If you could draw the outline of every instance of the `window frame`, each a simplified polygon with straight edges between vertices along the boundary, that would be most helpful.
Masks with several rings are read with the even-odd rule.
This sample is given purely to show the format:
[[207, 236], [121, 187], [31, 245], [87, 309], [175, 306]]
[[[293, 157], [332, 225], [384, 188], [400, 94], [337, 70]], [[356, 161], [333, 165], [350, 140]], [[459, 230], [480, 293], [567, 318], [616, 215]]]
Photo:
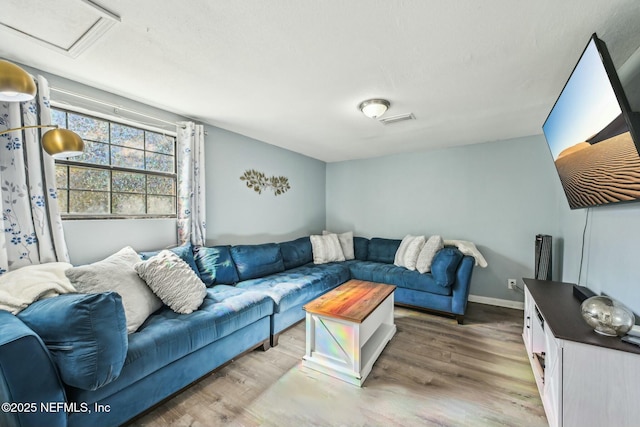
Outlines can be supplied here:
[[[67, 206], [65, 210], [59, 205], [62, 221], [73, 220], [149, 219], [177, 219], [178, 199], [178, 159], [177, 132], [164, 129], [135, 121], [109, 115], [62, 103], [51, 101], [52, 108], [74, 114], [78, 114], [105, 121], [169, 136], [174, 138], [174, 165], [173, 172], [164, 172], [109, 165], [104, 165], [81, 162], [71, 159], [54, 159], [55, 166], [62, 165], [67, 167], [67, 188], [63, 190], [59, 189], [56, 182], [56, 193], [67, 190]], [[139, 194], [144, 196], [146, 208], [147, 196], [157, 196], [154, 194], [149, 194], [146, 187], [146, 177], [155, 176], [173, 178], [175, 187], [174, 202], [174, 212], [170, 214], [134, 214], [106, 213], [89, 214], [85, 213], [68, 213], [69, 202], [70, 180], [69, 167], [89, 168], [96, 170], [105, 170], [109, 172], [109, 191], [95, 190], [86, 190], [102, 193], [107, 193], [109, 198], [109, 208], [113, 211], [113, 194]], [[114, 192], [112, 184], [113, 172], [135, 173], [145, 175], [145, 193]], [[109, 151], [113, 143], [109, 139]], [[146, 153], [147, 149], [141, 150]], [[115, 143], [114, 146], [121, 147]]]

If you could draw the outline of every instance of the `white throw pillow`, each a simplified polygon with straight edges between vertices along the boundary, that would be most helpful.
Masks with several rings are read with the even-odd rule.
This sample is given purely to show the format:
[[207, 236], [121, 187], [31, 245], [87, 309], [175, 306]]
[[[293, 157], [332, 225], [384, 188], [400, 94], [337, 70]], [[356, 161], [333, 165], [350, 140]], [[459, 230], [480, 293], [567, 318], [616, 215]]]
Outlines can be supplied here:
[[125, 248], [103, 260], [87, 265], [70, 268], [64, 272], [79, 293], [98, 293], [110, 291], [116, 291], [121, 297], [125, 312], [128, 333], [134, 333], [152, 313], [162, 307], [162, 301], [155, 296], [151, 290], [134, 269], [134, 265], [141, 261], [139, 256], [130, 246]]
[[312, 246], [313, 258], [314, 264], [321, 264], [331, 262], [336, 262], [345, 261], [345, 257], [336, 234], [329, 234], [325, 235], [311, 235], [310, 238]]
[[191, 313], [200, 307], [206, 295], [206, 286], [189, 265], [176, 254], [168, 250], [163, 250], [146, 261], [137, 263], [134, 267], [139, 275], [159, 298], [176, 313], [185, 314]]
[[394, 264], [398, 266], [404, 267], [410, 270], [415, 270], [418, 256], [426, 241], [425, 236], [420, 236], [406, 235], [403, 239], [395, 255]]
[[339, 234], [330, 232], [324, 229], [323, 235], [333, 234], [337, 234], [338, 239], [344, 255], [345, 260], [350, 260], [355, 259], [353, 236], [353, 232], [347, 232]]
[[416, 265], [416, 269], [421, 273], [425, 273], [431, 271], [431, 265], [436, 253], [440, 250], [444, 248], [444, 244], [442, 236], [437, 235], [432, 235], [427, 241], [423, 247], [418, 257]]

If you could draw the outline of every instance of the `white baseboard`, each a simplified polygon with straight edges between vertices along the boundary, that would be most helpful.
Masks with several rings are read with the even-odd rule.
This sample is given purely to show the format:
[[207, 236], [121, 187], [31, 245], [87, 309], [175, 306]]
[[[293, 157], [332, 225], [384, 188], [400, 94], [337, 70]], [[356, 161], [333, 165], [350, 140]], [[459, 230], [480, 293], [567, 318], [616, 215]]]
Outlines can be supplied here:
[[489, 297], [474, 295], [469, 295], [468, 301], [473, 302], [490, 305], [509, 308], [524, 310], [524, 302], [501, 299]]

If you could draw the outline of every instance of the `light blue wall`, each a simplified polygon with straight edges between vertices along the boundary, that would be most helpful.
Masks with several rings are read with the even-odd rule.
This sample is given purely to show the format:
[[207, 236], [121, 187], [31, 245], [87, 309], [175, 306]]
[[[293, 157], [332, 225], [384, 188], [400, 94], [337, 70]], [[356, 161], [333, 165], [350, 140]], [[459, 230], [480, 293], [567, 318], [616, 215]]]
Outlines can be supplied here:
[[380, 158], [327, 164], [327, 228], [339, 232], [353, 229], [358, 236], [400, 238], [407, 234], [440, 234], [446, 239], [461, 239], [475, 242], [489, 263], [487, 269], [475, 268], [470, 292], [475, 295], [518, 301], [522, 300], [522, 293], [507, 289], [507, 279], [533, 276], [534, 238], [539, 233], [555, 235], [558, 231], [558, 193], [555, 187], [557, 176], [545, 140], [541, 135], [504, 141], [492, 142], [439, 150], [389, 156]]
[[63, 221], [63, 227], [70, 258], [73, 264], [84, 264], [103, 259], [126, 246], [130, 246], [137, 251], [153, 250], [177, 245], [176, 231], [176, 221], [172, 219], [148, 219], [140, 220], [118, 219], [116, 220], [69, 220]]
[[[240, 244], [284, 241], [322, 231], [325, 225], [325, 163], [320, 161], [234, 133], [207, 125], [206, 171], [207, 191], [207, 244]], [[264, 173], [268, 176], [283, 176], [288, 178], [291, 189], [276, 197], [269, 188], [260, 195], [248, 188], [240, 178], [250, 168]]]
[[565, 255], [563, 261], [563, 282], [577, 283], [580, 276], [580, 284], [588, 287], [596, 293], [605, 293], [625, 303], [636, 313], [640, 313], [640, 271], [638, 267], [640, 260], [640, 203], [634, 203], [590, 208], [585, 235], [584, 254], [581, 273], [580, 275], [580, 257], [582, 245], [582, 238], [587, 212], [586, 210], [570, 211], [568, 205], [562, 212], [562, 232], [565, 243]]
[[[207, 125], [205, 138], [207, 219], [207, 242], [218, 244], [257, 243], [269, 241], [282, 241], [321, 231], [325, 224], [325, 163], [240, 135]], [[134, 220], [69, 220], [62, 222], [71, 260], [75, 264], [83, 264], [99, 260], [128, 245], [140, 251], [174, 246], [177, 242], [175, 219], [138, 219]], [[41, 74], [47, 78], [51, 86], [100, 100], [121, 107], [117, 113], [110, 107], [52, 91], [52, 99], [97, 112], [112, 115], [175, 131], [175, 126], [168, 125], [124, 111], [129, 109], [171, 122], [186, 120], [184, 117], [20, 64], [34, 74]], [[269, 175], [282, 175], [289, 178], [291, 190], [277, 198], [268, 192], [258, 196], [249, 191], [239, 179], [245, 169], [257, 169]]]

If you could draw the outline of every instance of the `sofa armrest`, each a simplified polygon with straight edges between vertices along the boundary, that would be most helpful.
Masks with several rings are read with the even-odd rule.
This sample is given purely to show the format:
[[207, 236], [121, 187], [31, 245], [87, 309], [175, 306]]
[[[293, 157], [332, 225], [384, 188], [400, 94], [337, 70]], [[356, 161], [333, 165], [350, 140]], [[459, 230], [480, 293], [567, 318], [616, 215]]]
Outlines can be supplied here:
[[47, 426], [67, 426], [67, 415], [64, 409], [57, 411], [42, 411], [41, 402], [64, 403], [66, 399], [64, 389], [48, 351], [39, 337], [17, 317], [6, 311], [0, 310], [0, 404], [4, 404], [0, 413], [0, 425], [10, 427]]
[[[466, 308], [469, 294], [471, 277], [475, 263], [475, 259], [470, 256], [464, 256], [457, 268], [456, 275], [456, 280], [452, 288], [452, 312], [460, 316], [464, 315]], [[461, 324], [461, 319], [458, 320]]]

